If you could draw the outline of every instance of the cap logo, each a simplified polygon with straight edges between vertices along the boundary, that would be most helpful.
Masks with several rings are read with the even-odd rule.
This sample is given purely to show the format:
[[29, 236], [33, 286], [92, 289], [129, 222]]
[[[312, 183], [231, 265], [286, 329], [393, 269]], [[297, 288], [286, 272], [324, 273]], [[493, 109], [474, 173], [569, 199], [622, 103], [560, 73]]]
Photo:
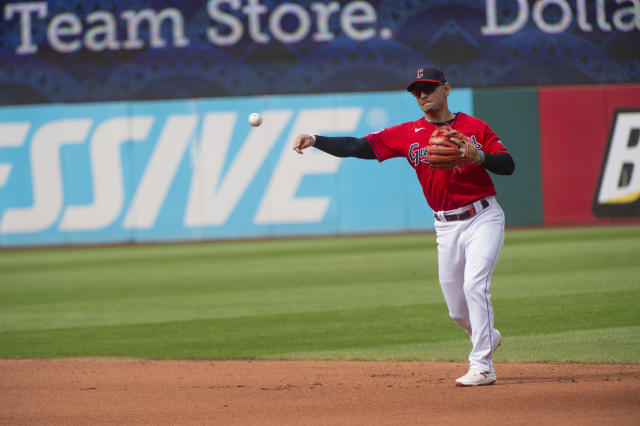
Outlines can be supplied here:
[[423, 68], [421, 68], [417, 70], [416, 79], [420, 79], [423, 78]]

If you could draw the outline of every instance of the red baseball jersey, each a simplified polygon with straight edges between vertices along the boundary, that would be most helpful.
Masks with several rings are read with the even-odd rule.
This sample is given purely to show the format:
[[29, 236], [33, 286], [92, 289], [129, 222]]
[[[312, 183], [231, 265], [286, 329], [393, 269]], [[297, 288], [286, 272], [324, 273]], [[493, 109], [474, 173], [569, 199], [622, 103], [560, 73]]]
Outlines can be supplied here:
[[[367, 139], [379, 162], [396, 157], [404, 157], [415, 170], [427, 202], [433, 211], [443, 211], [455, 209], [472, 203], [484, 197], [496, 194], [496, 190], [488, 173], [482, 166], [475, 164], [464, 166], [458, 171], [450, 169], [435, 169], [430, 167], [426, 150], [430, 136], [437, 127], [422, 118], [412, 122], [408, 122], [367, 135]], [[459, 112], [450, 126], [468, 137], [484, 152], [494, 154], [508, 152], [494, 132], [483, 120]]]

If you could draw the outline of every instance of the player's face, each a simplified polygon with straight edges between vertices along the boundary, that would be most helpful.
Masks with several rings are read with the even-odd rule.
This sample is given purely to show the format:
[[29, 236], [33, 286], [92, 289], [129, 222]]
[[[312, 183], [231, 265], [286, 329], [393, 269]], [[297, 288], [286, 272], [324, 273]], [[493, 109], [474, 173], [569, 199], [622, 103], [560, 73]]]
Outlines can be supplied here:
[[446, 98], [449, 93], [449, 83], [438, 83], [436, 84], [426, 84], [417, 86], [415, 90], [411, 93], [415, 96], [420, 107], [425, 113], [432, 113], [440, 110], [445, 106]]

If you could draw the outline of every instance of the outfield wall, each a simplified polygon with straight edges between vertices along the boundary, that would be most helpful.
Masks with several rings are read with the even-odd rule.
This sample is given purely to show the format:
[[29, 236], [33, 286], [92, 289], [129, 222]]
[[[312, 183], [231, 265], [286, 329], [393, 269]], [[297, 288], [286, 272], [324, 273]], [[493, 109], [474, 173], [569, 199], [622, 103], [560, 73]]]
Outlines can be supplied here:
[[[423, 231], [433, 229], [433, 219], [411, 168], [401, 158], [384, 162], [334, 158], [313, 149], [300, 156], [291, 151], [291, 142], [298, 132], [362, 136], [389, 125], [419, 118], [415, 100], [407, 93], [397, 91], [380, 93], [309, 95], [22, 106], [0, 108], [0, 246], [158, 241], [383, 232]], [[475, 115], [489, 122], [516, 159], [515, 175], [494, 177], [510, 225], [573, 224], [640, 220], [640, 85], [497, 89], [455, 89], [449, 98], [451, 109]], [[253, 110], [262, 112], [266, 121], [260, 128], [250, 128], [245, 119]]]
[[[394, 123], [418, 118], [414, 99], [409, 94], [389, 93], [262, 97], [7, 107], [0, 110], [0, 242], [4, 245], [183, 240], [419, 230], [432, 229], [432, 219], [412, 170], [400, 158], [383, 163], [333, 157], [312, 149], [300, 156], [291, 150], [292, 139], [300, 132], [364, 135]], [[472, 110], [471, 90], [455, 90], [450, 99], [455, 110]], [[256, 129], [248, 125], [247, 116], [255, 110], [264, 115], [264, 124]]]
[[[637, 1], [517, 0], [204, 0], [124, 2], [94, 1], [8, 0], [0, 8], [0, 246], [136, 242], [433, 230], [432, 218], [411, 168], [399, 159], [383, 163], [331, 157], [311, 150], [299, 158], [289, 149], [296, 132], [359, 136], [421, 116], [413, 98], [402, 90], [419, 66], [438, 65], [455, 87], [450, 99], [452, 108], [487, 120], [517, 160], [515, 175], [493, 177], [510, 225], [583, 224], [639, 220], [639, 161], [640, 11]], [[265, 124], [256, 130], [247, 125], [246, 116], [255, 110], [265, 113]]]

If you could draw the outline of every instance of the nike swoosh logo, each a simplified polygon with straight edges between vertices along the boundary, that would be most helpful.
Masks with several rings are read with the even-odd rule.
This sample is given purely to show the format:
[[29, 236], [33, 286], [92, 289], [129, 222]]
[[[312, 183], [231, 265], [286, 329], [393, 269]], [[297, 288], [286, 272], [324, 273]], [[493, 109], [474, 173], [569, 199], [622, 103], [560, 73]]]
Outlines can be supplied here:
[[425, 128], [414, 128], [414, 132], [416, 133], [420, 131], [421, 130], [425, 130]]

